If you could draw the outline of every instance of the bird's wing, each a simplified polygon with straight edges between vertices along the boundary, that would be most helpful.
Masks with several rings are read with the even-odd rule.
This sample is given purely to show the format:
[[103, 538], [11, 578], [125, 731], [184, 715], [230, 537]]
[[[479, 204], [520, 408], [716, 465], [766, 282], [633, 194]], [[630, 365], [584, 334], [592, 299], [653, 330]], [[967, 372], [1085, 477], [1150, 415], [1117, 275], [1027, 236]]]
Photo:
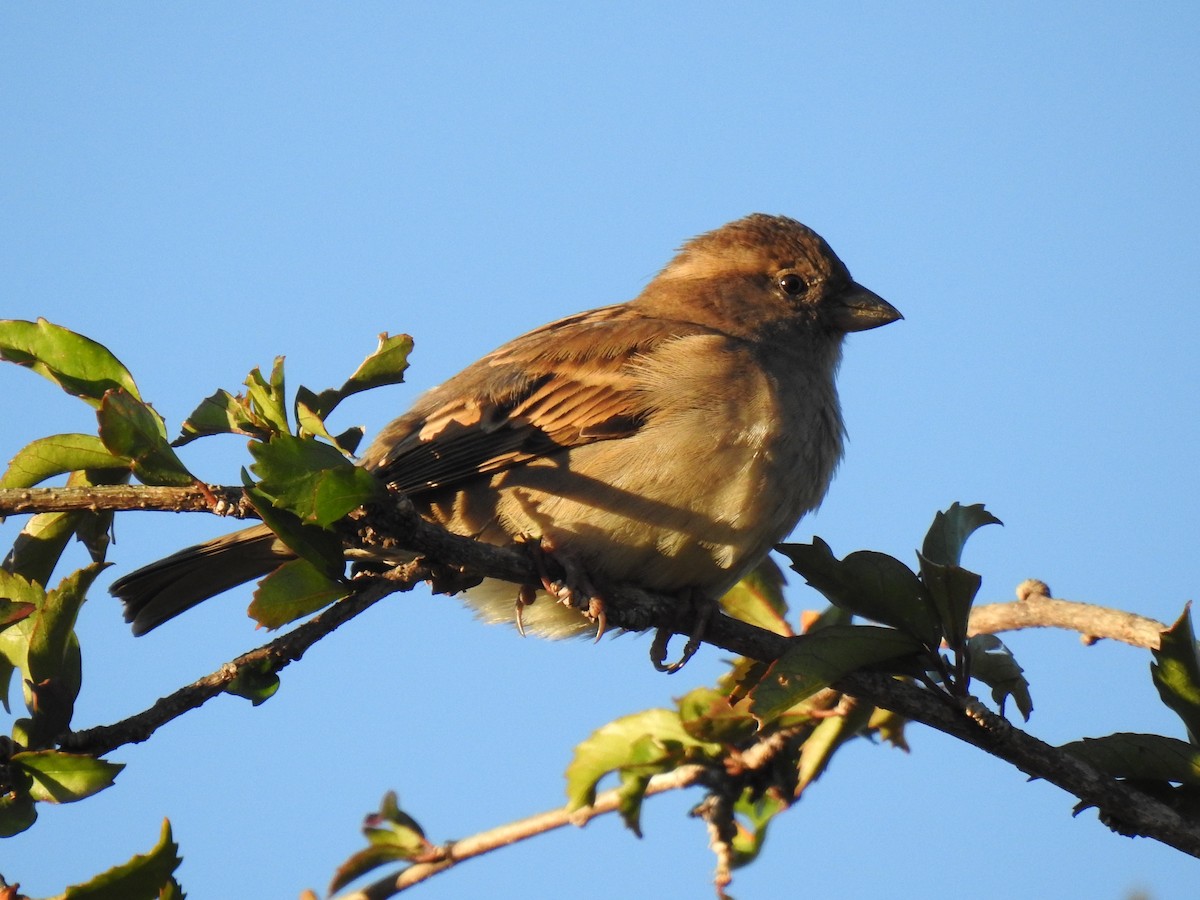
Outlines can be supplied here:
[[492, 474], [561, 449], [628, 436], [641, 428], [652, 409], [629, 363], [663, 341], [695, 331], [695, 326], [648, 318], [623, 305], [583, 313], [539, 328], [494, 351], [421, 399], [412, 411], [387, 426], [363, 457], [363, 464], [399, 489], [414, 494], [459, 484], [484, 473]]

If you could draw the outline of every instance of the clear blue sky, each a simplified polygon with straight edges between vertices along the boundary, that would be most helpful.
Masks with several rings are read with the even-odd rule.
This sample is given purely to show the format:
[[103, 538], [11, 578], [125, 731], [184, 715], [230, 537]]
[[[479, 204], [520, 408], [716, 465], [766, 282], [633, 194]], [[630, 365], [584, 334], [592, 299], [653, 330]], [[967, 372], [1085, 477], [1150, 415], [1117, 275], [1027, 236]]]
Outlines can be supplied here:
[[[1008, 599], [1021, 579], [1040, 576], [1060, 595], [1174, 619], [1199, 585], [1197, 287], [1200, 283], [1200, 14], [1194, 4], [530, 3], [503, 4], [5, 4], [0, 24], [0, 316], [48, 318], [106, 343], [132, 369], [144, 393], [174, 426], [215, 387], [237, 388], [248, 369], [286, 353], [290, 382], [318, 389], [341, 382], [385, 330], [416, 335], [410, 383], [347, 401], [336, 424], [381, 427], [417, 394], [504, 340], [556, 316], [633, 297], [684, 238], [755, 210], [791, 214], [824, 233], [858, 279], [902, 309], [905, 322], [849, 339], [840, 385], [851, 441], [829, 498], [796, 536], [822, 535], [838, 553], [868, 546], [909, 559], [934, 511], [955, 500], [986, 503], [1007, 525], [977, 534], [964, 560], [984, 576], [984, 599]], [[674, 678], [650, 670], [646, 638], [553, 645], [476, 623], [455, 601], [419, 592], [384, 603], [313, 650], [262, 709], [226, 696], [112, 758], [130, 764], [113, 789], [87, 803], [45, 810], [33, 831], [0, 844], [0, 871], [34, 895], [50, 894], [151, 846], [166, 815], [186, 855], [179, 876], [192, 898], [286, 897], [325, 885], [336, 864], [360, 846], [359, 820], [389, 787], [439, 841], [562, 803], [562, 773], [573, 745], [613, 717], [658, 704], [717, 677], [722, 655], [708, 649]], [[1111, 836], [1090, 812], [1071, 818], [1072, 797], [931, 732], [911, 729], [912, 755], [864, 743], [849, 750], [771, 834], [763, 860], [735, 877], [736, 897], [816, 896], [1125, 897], [1141, 889], [1157, 900], [1195, 896], [1196, 862], [1151, 842]], [[712, 862], [688, 795], [651, 801], [641, 842], [608, 820], [470, 863], [420, 888], [422, 897], [709, 897]], [[98, 590], [78, 623], [87, 663], [78, 726], [118, 720], [263, 640], [242, 614], [249, 593], [227, 597], [139, 641], [128, 636], [116, 603]], [[1033, 685], [1033, 733], [1053, 743], [1120, 730], [1182, 734], [1152, 689], [1146, 653], [1051, 633], [1008, 636]], [[31, 436], [94, 428], [88, 409], [27, 372], [1, 367], [4, 460]], [[111, 558], [122, 572], [226, 526], [197, 517], [126, 515]], [[207, 479], [233, 482], [246, 456], [233, 438], [193, 444], [184, 460]], [[793, 582], [792, 604], [815, 608], [821, 598]]]

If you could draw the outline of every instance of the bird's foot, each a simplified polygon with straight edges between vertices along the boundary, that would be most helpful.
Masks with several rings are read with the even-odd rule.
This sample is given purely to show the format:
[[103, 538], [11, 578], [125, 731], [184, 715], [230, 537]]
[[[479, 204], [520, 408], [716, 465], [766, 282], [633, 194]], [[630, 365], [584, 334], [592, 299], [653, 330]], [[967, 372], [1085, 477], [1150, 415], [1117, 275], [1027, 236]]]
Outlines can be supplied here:
[[652, 663], [657, 671], [672, 674], [678, 671], [695, 655], [702, 643], [709, 623], [718, 610], [718, 601], [695, 587], [681, 592], [680, 599], [687, 603], [693, 613], [691, 626], [685, 646], [679, 659], [672, 663], [665, 663], [669, 642], [674, 632], [668, 628], [660, 628], [656, 631], [650, 653]]
[[[540, 587], [558, 602], [578, 610], [596, 625], [596, 642], [607, 632], [607, 617], [603, 598], [580, 563], [566, 551], [556, 547], [545, 537], [538, 541], [530, 541], [525, 544], [530, 550], [540, 581]], [[517, 600], [517, 623], [519, 632], [524, 633], [521, 621], [521, 612], [525, 606], [533, 603], [536, 596], [536, 586], [526, 585], [520, 589]], [[561, 577], [555, 577], [551, 570], [552, 566], [562, 572]]]

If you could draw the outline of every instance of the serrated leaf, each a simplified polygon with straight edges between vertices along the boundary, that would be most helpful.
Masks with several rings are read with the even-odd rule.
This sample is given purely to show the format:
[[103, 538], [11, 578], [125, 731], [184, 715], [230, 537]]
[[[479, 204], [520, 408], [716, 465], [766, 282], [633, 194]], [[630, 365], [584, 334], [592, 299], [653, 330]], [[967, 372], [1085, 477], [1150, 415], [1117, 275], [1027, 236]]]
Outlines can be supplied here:
[[1062, 745], [1061, 749], [1089, 763], [1113, 777], [1143, 780], [1176, 782], [1192, 787], [1200, 786], [1200, 749], [1188, 743], [1160, 735], [1128, 733], [1117, 733], [1097, 738], [1085, 738]]
[[341, 578], [345, 567], [344, 549], [340, 538], [333, 532], [316, 525], [306, 524], [293, 513], [275, 506], [270, 498], [251, 483], [248, 474], [243, 471], [243, 482], [246, 496], [262, 520], [290, 550], [302, 559], [306, 560], [331, 579]]
[[284, 359], [281, 355], [275, 359], [269, 379], [263, 377], [261, 370], [257, 367], [250, 372], [245, 382], [247, 389], [247, 396], [255, 417], [265, 425], [275, 434], [288, 434], [290, 430], [287, 417], [283, 367]]
[[892, 711], [877, 707], [873, 711], [867, 726], [868, 730], [875, 732], [880, 739], [905, 752], [909, 752], [909, 746], [906, 741], [904, 731], [907, 720], [902, 716]]
[[30, 487], [54, 476], [78, 470], [101, 469], [128, 469], [129, 463], [127, 459], [115, 456], [108, 451], [97, 436], [84, 434], [60, 434], [36, 440], [27, 445], [13, 458], [4, 474], [0, 479], [0, 488], [15, 488]]
[[196, 479], [186, 468], [166, 440], [166, 432], [161, 418], [153, 409], [131, 394], [122, 390], [113, 390], [105, 394], [97, 414], [101, 441], [111, 453], [128, 459], [136, 476], [146, 485], [183, 486], [195, 483]]
[[954, 502], [946, 511], [937, 513], [923, 543], [921, 556], [933, 563], [943, 566], [956, 566], [960, 564], [962, 550], [967, 540], [974, 531], [987, 524], [1004, 524], [984, 508], [983, 503], [966, 506]]
[[312, 613], [348, 595], [351, 590], [348, 584], [331, 579], [305, 559], [297, 559], [286, 562], [264, 578], [258, 585], [248, 611], [249, 615], [260, 625], [273, 630]]
[[725, 613], [742, 621], [787, 637], [793, 636], [793, 632], [787, 620], [788, 606], [783, 594], [784, 575], [772, 558], [768, 557], [742, 579], [721, 598], [720, 605]]
[[382, 386], [402, 383], [404, 373], [408, 367], [408, 358], [413, 346], [413, 339], [405, 334], [389, 336], [386, 332], [379, 335], [379, 343], [375, 351], [365, 359], [347, 381], [339, 389], [329, 389], [316, 394], [309, 391], [305, 401], [313, 413], [322, 419], [326, 418], [343, 399], [356, 393]]
[[181, 433], [171, 444], [175, 447], [182, 446], [198, 438], [216, 434], [238, 434], [261, 440], [268, 440], [273, 432], [269, 424], [255, 414], [248, 399], [242, 395], [235, 396], [223, 389], [219, 389], [205, 400], [190, 414], [181, 427]]
[[1033, 707], [1028, 681], [1023, 674], [1023, 670], [1010, 651], [999, 638], [992, 634], [982, 634], [971, 637], [968, 643], [971, 666], [970, 675], [991, 686], [993, 698], [1003, 716], [1006, 698], [1012, 697], [1025, 721], [1029, 720]]
[[816, 536], [811, 544], [784, 544], [776, 548], [791, 560], [794, 569], [836, 606], [865, 618], [900, 629], [933, 649], [940, 644], [942, 634], [921, 581], [907, 566], [889, 555], [873, 551], [856, 551], [839, 561], [825, 542]]
[[124, 768], [123, 764], [110, 763], [90, 756], [66, 753], [49, 749], [19, 752], [12, 755], [11, 764], [18, 767], [31, 778], [30, 795], [36, 801], [56, 803], [74, 802], [93, 795], [111, 786], [118, 773]]
[[61, 386], [67, 392], [97, 407], [108, 390], [121, 389], [136, 397], [140, 395], [130, 373], [108, 349], [94, 341], [40, 318], [35, 322], [12, 320], [0, 321], [0, 358], [26, 367]]
[[174, 883], [173, 875], [181, 862], [178, 845], [174, 842], [169, 821], [165, 820], [158, 844], [147, 854], [134, 856], [127, 862], [91, 879], [86, 883], [68, 887], [60, 900], [159, 900], [161, 892], [171, 890]]
[[923, 645], [911, 636], [894, 629], [875, 626], [832, 626], [792, 639], [789, 649], [772, 665], [763, 679], [750, 693], [751, 707], [755, 716], [762, 721], [769, 721], [818, 691], [850, 673], [862, 668], [902, 659], [922, 652]]
[[277, 435], [268, 442], [253, 444], [250, 449], [256, 461], [250, 469], [259, 477], [258, 490], [270, 497], [273, 505], [293, 513], [305, 521], [327, 526], [376, 497], [380, 491], [380, 483], [372, 474], [348, 461], [335, 447], [309, 438], [300, 438], [289, 435]]
[[566, 771], [566, 790], [570, 809], [578, 809], [594, 803], [597, 784], [607, 773], [620, 771], [624, 766], [643, 766], [648, 764], [648, 749], [655, 749], [654, 760], [663, 772], [695, 757], [713, 757], [720, 752], [720, 745], [697, 740], [685, 730], [677, 713], [666, 709], [650, 709], [617, 719], [603, 726], [576, 747], [572, 759]]
[[255, 663], [242, 666], [235, 677], [226, 687], [226, 692], [250, 700], [253, 706], [258, 706], [270, 699], [279, 690], [280, 680], [278, 674], [272, 667], [269, 660], [260, 660]]
[[1151, 663], [1152, 678], [1163, 702], [1180, 717], [1193, 744], [1200, 742], [1200, 656], [1191, 620], [1189, 604], [1175, 623], [1161, 634], [1160, 647], [1152, 652], [1155, 661]]

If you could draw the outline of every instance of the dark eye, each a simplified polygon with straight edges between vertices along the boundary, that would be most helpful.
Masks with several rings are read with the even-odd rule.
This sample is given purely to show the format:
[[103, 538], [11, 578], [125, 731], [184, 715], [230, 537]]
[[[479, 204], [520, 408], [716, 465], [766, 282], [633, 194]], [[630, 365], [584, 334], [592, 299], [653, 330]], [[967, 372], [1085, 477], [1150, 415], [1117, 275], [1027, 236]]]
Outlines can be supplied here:
[[780, 288], [788, 295], [795, 296], [802, 294], [807, 290], [808, 286], [804, 279], [795, 273], [789, 272], [780, 275], [777, 282]]

